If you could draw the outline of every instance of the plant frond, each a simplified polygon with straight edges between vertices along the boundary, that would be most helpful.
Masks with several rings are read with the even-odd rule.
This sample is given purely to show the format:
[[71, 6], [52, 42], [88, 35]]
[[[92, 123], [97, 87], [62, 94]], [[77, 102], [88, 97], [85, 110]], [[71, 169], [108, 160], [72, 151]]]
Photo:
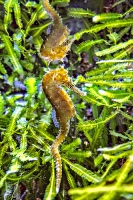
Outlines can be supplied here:
[[25, 86], [26, 84], [28, 95], [29, 93], [32, 97], [33, 94], [34, 96], [37, 90], [36, 82], [36, 78], [34, 77], [30, 77], [26, 79], [25, 82]]
[[41, 39], [40, 43], [41, 41], [41, 45], [42, 44], [41, 40], [42, 42], [42, 38], [40, 36], [43, 31], [44, 33], [44, 31], [48, 26], [52, 24], [52, 22], [47, 22], [49, 23], [41, 24], [37, 27], [36, 26], [31, 28], [29, 31], [31, 33], [32, 33], [33, 38], [34, 36], [34, 40], [35, 40], [39, 39], [37, 38]]
[[71, 152], [70, 151], [65, 154], [68, 156], [68, 157], [73, 159], [75, 158], [79, 159], [77, 158], [89, 158], [91, 155], [92, 154], [91, 151], [84, 151], [86, 152], [83, 151]]
[[8, 73], [7, 72], [2, 62], [0, 62], [0, 73], [4, 74]]
[[4, 99], [1, 93], [0, 94], [0, 115], [2, 115], [4, 111], [4, 106], [5, 102], [4, 104]]
[[2, 34], [1, 37], [2, 39], [5, 44], [6, 51], [7, 51], [10, 57], [10, 60], [13, 66], [14, 70], [18, 72], [20, 74], [24, 73], [23, 72], [22, 66], [21, 65], [16, 54], [14, 50], [11, 42], [9, 36]]
[[124, 17], [122, 16], [124, 15], [117, 13], [101, 13], [103, 14], [96, 15], [92, 18], [93, 22], [97, 23], [98, 22], [103, 22], [110, 21], [120, 18]]
[[53, 135], [50, 135], [47, 131], [41, 130], [39, 129], [41, 128], [34, 127], [35, 130], [41, 135], [43, 135], [41, 136], [45, 138], [45, 139], [49, 141], [53, 141], [55, 139]]
[[90, 11], [92, 10], [87, 9], [87, 10], [80, 8], [69, 8], [68, 11], [68, 15], [72, 17], [78, 18], [87, 17], [93, 17], [94, 16], [94, 12]]
[[124, 16], [132, 12], [133, 10], [133, 6], [122, 15]]
[[128, 93], [123, 90], [124, 91], [120, 90], [115, 90], [117, 91], [113, 90], [112, 91], [110, 90], [106, 91], [108, 90], [104, 91], [106, 90], [99, 90], [99, 93], [110, 98], [119, 98], [117, 99], [122, 98], [126, 96], [129, 96], [131, 94], [129, 93]]
[[133, 40], [131, 40], [133, 39], [129, 40], [126, 42], [120, 43], [116, 45], [112, 46], [109, 48], [105, 49], [101, 51], [96, 52], [96, 55], [99, 56], [103, 56], [104, 55], [113, 53], [121, 49], [123, 49], [127, 47], [128, 46], [133, 44]]
[[11, 24], [12, 20], [12, 16], [11, 13], [13, 12], [13, 8], [15, 4], [15, 1], [17, 0], [6, 0], [4, 4], [5, 9], [6, 13], [4, 16], [4, 27], [7, 32], [8, 25]]
[[69, 184], [70, 188], [76, 188], [76, 183], [74, 179], [74, 178], [69, 171], [69, 170], [66, 164], [64, 162], [63, 164], [63, 168], [65, 171], [65, 175], [66, 173], [67, 180]]
[[55, 168], [54, 164], [54, 160], [52, 160], [52, 171], [50, 179], [50, 182], [45, 191], [45, 194], [43, 199], [46, 200], [53, 200], [55, 198], [56, 194], [55, 184], [56, 180], [55, 177], [55, 173], [54, 166]]
[[81, 139], [80, 138], [76, 138], [74, 141], [69, 144], [65, 145], [63, 145], [61, 149], [63, 150], [61, 151], [70, 151], [70, 148], [72, 153], [81, 143]]
[[80, 130], [84, 130], [82, 131], [86, 130], [90, 130], [97, 127], [102, 125], [106, 123], [116, 116], [118, 112], [117, 111], [115, 112], [107, 117], [108, 118], [102, 119], [99, 118], [94, 121], [89, 120], [82, 123], [80, 122], [78, 125], [78, 129]]
[[130, 139], [128, 137], [120, 133], [118, 133], [114, 131], [110, 131], [110, 134], [116, 137], [119, 137], [123, 139]]
[[17, 120], [19, 117], [23, 109], [22, 107], [16, 107], [10, 119], [10, 124], [9, 122], [8, 128], [5, 134], [5, 137], [8, 138], [13, 134], [14, 134], [14, 130], [17, 122]]
[[107, 98], [105, 98], [102, 96], [98, 94], [98, 89], [91, 87], [89, 90], [91, 95], [92, 95], [97, 99], [101, 100], [101, 101], [104, 105], [109, 106], [109, 102]]
[[107, 35], [111, 42], [112, 41], [116, 46], [117, 41], [120, 39], [119, 34], [118, 34], [115, 32], [108, 34]]
[[104, 24], [96, 25], [92, 27], [89, 29], [85, 29], [79, 32], [74, 35], [75, 39], [78, 40], [82, 37], [83, 34], [88, 33], [96, 33], [106, 28], [111, 28], [109, 29], [115, 28], [119, 28], [123, 27], [130, 26], [133, 24], [133, 20], [129, 18], [130, 19], [116, 20], [112, 22], [113, 21], [111, 21]]
[[3, 165], [2, 160], [6, 153], [8, 149], [8, 144], [3, 144], [5, 145], [1, 146], [0, 159], [0, 169], [2, 165], [2, 163]]
[[[106, 86], [104, 85], [116, 88], [124, 88], [125, 87], [126, 88], [131, 87], [132, 89], [133, 85], [133, 81], [127, 82], [119, 82], [113, 81], [109, 82], [111, 81], [96, 80], [88, 80], [81, 76], [79, 76], [78, 79], [78, 81], [83, 83], [84, 82], [85, 83], [94, 84], [102, 86]], [[81, 97], [85, 99], [87, 97]]]
[[36, 133], [33, 128], [29, 126], [30, 127], [28, 127], [31, 134], [33, 138], [34, 138], [36, 142], [44, 146], [46, 150], [47, 149], [48, 149], [47, 143], [46, 145], [42, 137], [36, 134]]
[[80, 166], [82, 165], [76, 164], [74, 164], [69, 161], [65, 158], [62, 158], [64, 162], [68, 165], [69, 165], [70, 168], [76, 173], [83, 178], [89, 181], [89, 182], [96, 183], [100, 182], [101, 180], [102, 179], [91, 171], [86, 169], [87, 168]]
[[111, 191], [118, 192], [124, 192], [133, 193], [132, 190], [133, 190], [133, 186], [129, 184], [122, 186], [119, 187], [118, 185], [117, 187], [115, 186], [109, 185], [111, 186], [98, 186], [100, 187], [95, 186], [91, 186], [84, 188], [79, 189], [79, 188], [74, 189], [70, 189], [69, 192], [69, 194], [74, 196], [74, 199], [77, 195], [77, 198], [75, 199], [80, 200], [85, 198], [83, 197], [89, 198], [93, 195], [91, 194], [95, 194], [108, 193]]
[[16, 22], [19, 28], [21, 29], [23, 26], [21, 18], [21, 13], [20, 2], [19, 4], [18, 0], [15, 0], [14, 9], [14, 13]]
[[118, 151], [121, 152], [128, 150], [130, 150], [132, 148], [133, 144], [132, 140], [131, 142], [126, 142], [122, 144], [112, 147], [100, 148], [97, 149], [97, 151], [110, 154], [116, 154]]
[[21, 167], [21, 164], [19, 160], [17, 159], [13, 159], [10, 167], [8, 171], [7, 170], [7, 174], [11, 174], [17, 172], [18, 172]]
[[97, 64], [106, 64], [119, 63], [129, 63], [133, 62], [133, 59], [120, 59], [122, 60], [118, 59], [113, 59], [109, 60], [102, 60], [97, 62]]
[[129, 120], [133, 121], [133, 117], [129, 115], [121, 110], [120, 109], [120, 114], [125, 118]]
[[38, 5], [35, 11], [32, 13], [31, 18], [28, 22], [26, 28], [25, 34], [26, 36], [29, 32], [32, 25], [37, 19], [39, 11], [43, 8], [43, 5], [42, 4], [38, 4]]
[[79, 53], [84, 51], [88, 51], [91, 47], [97, 44], [103, 43], [105, 41], [103, 40], [97, 40], [91, 41], [90, 40], [80, 43], [79, 47], [78, 45], [75, 52], [78, 54]]
[[[132, 81], [133, 76], [133, 72], [131, 71], [129, 72], [127, 71], [125, 72], [113, 74], [108, 74], [108, 73], [100, 75], [89, 77], [88, 78], [89, 81], [96, 80], [100, 80], [98, 81], [103, 80], [103, 78], [107, 80], [110, 80], [123, 78], [123, 79], [128, 77], [129, 81], [131, 79]], [[118, 64], [117, 67], [119, 66]]]
[[27, 147], [27, 131], [25, 131], [22, 136], [21, 139], [20, 145], [20, 149], [23, 151], [25, 151]]
[[[105, 100], [105, 98], [103, 101], [99, 101], [99, 100], [95, 98], [95, 95], [90, 95], [90, 94], [84, 97], [81, 98], [84, 99], [86, 102], [91, 103], [98, 106], [107, 105], [105, 106], [111, 107], [116, 106], [112, 104], [111, 106], [108, 101], [109, 100]], [[102, 97], [98, 97], [101, 99], [102, 99]], [[97, 97], [97, 94], [96, 95]]]
[[0, 183], [0, 188], [2, 188], [6, 179], [8, 175], [6, 174], [5, 173], [4, 177], [1, 178]]

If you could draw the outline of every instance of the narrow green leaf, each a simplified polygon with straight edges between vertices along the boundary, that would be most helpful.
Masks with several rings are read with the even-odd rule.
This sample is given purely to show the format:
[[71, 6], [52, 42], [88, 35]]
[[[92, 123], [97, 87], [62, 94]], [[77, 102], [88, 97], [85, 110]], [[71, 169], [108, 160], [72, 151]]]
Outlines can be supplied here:
[[15, 0], [14, 9], [14, 13], [16, 22], [20, 29], [24, 26], [23, 25], [21, 19], [21, 13], [20, 2], [19, 4], [18, 0]]
[[71, 175], [66, 164], [64, 162], [63, 164], [63, 168], [65, 171], [66, 176], [69, 184], [70, 186], [70, 188], [75, 188], [76, 187], [76, 183], [73, 176]]
[[51, 135], [45, 130], [41, 130], [38, 128], [34, 127], [35, 130], [41, 135], [43, 135], [41, 136], [45, 138], [45, 139], [49, 141], [53, 141], [55, 139], [53, 135]]
[[14, 159], [13, 158], [12, 163], [8, 171], [7, 170], [7, 174], [9, 174], [13, 173], [18, 172], [21, 166], [20, 161], [18, 159]]
[[[122, 185], [126, 179], [128, 175], [129, 171], [130, 172], [132, 168], [133, 159], [133, 155], [131, 154], [122, 167], [120, 171], [122, 173], [119, 173], [119, 177], [118, 175], [117, 180], [115, 184], [113, 185], [117, 187], [123, 186]], [[113, 200], [117, 197], [117, 195], [116, 191], [109, 190], [111, 191], [109, 192], [104, 194], [100, 199], [100, 200], [104, 200], [108, 199]]]
[[102, 60], [95, 63], [100, 64], [104, 63], [102, 64], [107, 63], [107, 64], [114, 63], [128, 63], [126, 62], [130, 63], [133, 62], [133, 59], [122, 59], [120, 60], [114, 59], [110, 60]]
[[133, 44], [133, 40], [131, 39], [126, 42], [120, 43], [116, 45], [112, 46], [109, 48], [107, 48], [101, 51], [96, 52], [97, 57], [98, 56], [101, 56], [113, 53], [121, 49], [123, 49], [127, 47], [128, 46]]
[[116, 137], [119, 137], [123, 139], [130, 139], [128, 137], [120, 133], [118, 133], [114, 131], [110, 131], [110, 134]]
[[133, 145], [133, 142], [132, 141], [130, 142], [125, 143], [112, 147], [98, 148], [97, 151], [108, 153], [112, 154], [116, 154], [114, 153], [125, 151], [131, 149]]
[[124, 16], [132, 12], [133, 10], [133, 6], [122, 15]]
[[0, 115], [2, 115], [4, 111], [4, 106], [5, 102], [4, 104], [4, 99], [1, 93], [0, 94]]
[[99, 90], [99, 94], [103, 94], [101, 95], [106, 96], [109, 98], [121, 99], [125, 97], [130, 96], [130, 93], [126, 92], [123, 90], [124, 91], [120, 90]]
[[83, 34], [88, 33], [96, 33], [106, 28], [111, 28], [109, 29], [113, 28], [117, 28], [129, 26], [133, 25], [133, 21], [131, 17], [131, 19], [129, 18], [130, 19], [115, 20], [108, 23], [108, 22], [104, 24], [96, 25], [90, 28], [91, 29], [86, 29], [79, 32], [74, 35], [77, 41], [78, 40], [79, 40]]
[[86, 169], [87, 168], [80, 166], [82, 165], [76, 164], [74, 164], [69, 161], [65, 158], [62, 158], [65, 163], [70, 166], [71, 169], [80, 176], [85, 179], [89, 181], [90, 182], [97, 183], [101, 181], [101, 178], [95, 174], [91, 171]]
[[[39, 36], [40, 36], [42, 32], [44, 32], [47, 27], [53, 23], [51, 22], [47, 22], [49, 23], [42, 24], [36, 27], [36, 26], [31, 28], [30, 30], [29, 30], [32, 35], [34, 38], [35, 39], [33, 40], [37, 40]], [[37, 42], [40, 43], [42, 44], [42, 39], [41, 37], [41, 41], [39, 37], [40, 42]], [[38, 43], [34, 41], [35, 45], [36, 43]]]
[[34, 23], [37, 19], [38, 13], [43, 7], [43, 5], [42, 4], [38, 4], [36, 11], [32, 13], [31, 18], [27, 25], [25, 34], [27, 35], [29, 32], [32, 25], [33, 23], [34, 25]]
[[96, 15], [94, 16], [92, 20], [94, 21], [92, 22], [101, 22], [110, 21], [120, 18], [122, 18], [123, 15], [118, 13], [101, 13], [103, 14]]
[[63, 143], [62, 149], [61, 147], [62, 151], [70, 151], [71, 149], [71, 152], [75, 150], [81, 143], [81, 139], [80, 138], [76, 138], [74, 141], [69, 144], [65, 145]]
[[0, 73], [1, 73], [5, 75], [7, 73], [6, 69], [5, 69], [3, 64], [0, 62]]
[[55, 179], [56, 181], [55, 177], [55, 173], [54, 166], [55, 168], [54, 162], [52, 159], [52, 171], [50, 179], [50, 182], [45, 191], [45, 194], [43, 200], [53, 200], [54, 199], [56, 195], [55, 186]]
[[6, 13], [4, 16], [4, 26], [6, 31], [7, 31], [8, 25], [11, 24], [11, 13], [12, 13], [15, 2], [15, 0], [6, 0], [4, 4], [5, 9]]
[[78, 129], [81, 130], [90, 130], [97, 127], [105, 124], [117, 115], [118, 112], [117, 111], [113, 113], [104, 119], [99, 118], [94, 121], [89, 120], [82, 123], [81, 121], [78, 125]]
[[16, 107], [11, 117], [10, 122], [8, 126], [8, 128], [5, 134], [5, 136], [8, 140], [9, 136], [11, 136], [14, 132], [17, 120], [19, 117], [21, 113], [23, 108], [21, 107]]
[[72, 159], [77, 158], [84, 158], [82, 159], [86, 158], [89, 158], [91, 155], [92, 154], [91, 151], [82, 151], [72, 152], [68, 151], [70, 152], [66, 152], [66, 155], [70, 158], [74, 158]]
[[43, 138], [44, 137], [42, 137], [39, 135], [37, 135], [33, 128], [29, 126], [29, 130], [32, 136], [35, 140], [36, 142], [44, 146], [46, 150], [47, 148], [48, 150], [48, 147]]
[[[127, 88], [130, 87], [128, 88], [133, 88], [133, 81], [131, 82], [121, 82], [113, 81], [109, 82], [111, 81], [98, 80], [94, 81], [96, 80], [88, 80], [81, 76], [79, 76], [78, 79], [79, 82], [89, 83], [90, 84], [94, 84], [102, 86], [108, 86], [116, 88], [125, 88], [123, 87]], [[84, 99], [87, 97], [82, 97]]]
[[69, 8], [68, 11], [68, 15], [76, 18], [89, 17], [93, 17], [94, 16], [94, 12], [90, 11], [92, 10], [87, 9], [87, 10], [80, 8]]
[[81, 44], [77, 47], [75, 52], [78, 53], [85, 51], [87, 51], [93, 46], [97, 44], [103, 43], [104, 41], [102, 38], [101, 40], [97, 40], [91, 41], [90, 40], [80, 43]]
[[29, 77], [24, 81], [26, 82], [24, 82], [27, 88], [28, 95], [29, 93], [32, 97], [33, 94], [34, 96], [37, 90], [36, 82], [36, 78], [34, 77]]
[[1, 177], [0, 184], [0, 188], [2, 188], [5, 180], [6, 180], [6, 179], [8, 175], [6, 173], [5, 175], [2, 179]]
[[21, 150], [25, 151], [27, 147], [27, 133], [29, 132], [25, 131], [24, 132], [22, 135], [20, 145], [20, 150]]
[[[78, 188], [69, 190], [69, 194], [72, 195], [83, 195], [85, 194], [87, 198], [88, 196], [86, 195], [91, 195], [91, 197], [93, 193], [97, 193], [101, 194], [102, 193], [107, 192], [107, 193], [111, 191], [120, 192], [124, 192], [133, 193], [133, 187], [130, 183], [128, 186], [128, 184], [126, 185], [122, 185], [124, 186], [117, 187], [113, 185], [105, 186], [98, 186], [100, 187], [95, 186], [91, 186], [83, 188]], [[81, 197], [79, 198], [83, 200], [83, 198]]]
[[24, 73], [23, 72], [22, 66], [21, 65], [18, 59], [14, 50], [11, 42], [10, 41], [9, 36], [3, 34], [2, 36], [1, 34], [2, 39], [5, 44], [6, 51], [7, 51], [10, 56], [10, 60], [13, 66], [14, 70], [18, 72], [20, 74]]

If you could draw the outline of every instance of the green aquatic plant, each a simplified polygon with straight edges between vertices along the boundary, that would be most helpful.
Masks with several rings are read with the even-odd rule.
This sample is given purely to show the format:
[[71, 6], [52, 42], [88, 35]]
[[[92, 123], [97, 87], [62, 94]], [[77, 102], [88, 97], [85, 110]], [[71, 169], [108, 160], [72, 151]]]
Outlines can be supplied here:
[[[62, 17], [63, 24], [73, 22], [73, 18], [83, 21], [78, 31], [74, 20], [73, 26], [77, 31], [73, 34], [74, 41], [68, 57], [67, 70], [74, 82], [86, 95], [79, 97], [70, 91], [68, 91], [75, 106], [76, 113], [76, 117], [71, 121], [70, 130], [65, 140], [60, 147], [60, 152], [62, 163], [63, 176], [59, 193], [56, 196], [56, 187], [55, 164], [51, 152], [51, 146], [58, 133], [58, 127], [55, 127], [52, 118], [52, 107], [43, 93], [41, 86], [42, 76], [51, 69], [59, 68], [59, 63], [52, 63], [47, 67], [48, 63], [40, 57], [40, 49], [47, 36], [47, 29], [53, 24], [44, 8], [41, 1], [34, 1], [0, 0], [0, 6], [1, 10], [0, 15], [0, 84], [1, 88], [0, 99], [0, 199], [16, 199], [22, 195], [19, 187], [22, 183], [25, 187], [25, 199], [31, 200], [39, 198], [44, 200], [57, 199], [97, 199], [102, 200], [107, 199], [111, 200], [116, 199], [132, 199], [133, 195], [132, 180], [133, 182], [132, 161], [132, 155], [133, 139], [132, 135], [133, 127], [132, 107], [133, 101], [133, 70], [132, 47], [133, 21], [132, 17], [133, 7], [129, 6], [131, 1], [122, 1], [118, 4], [122, 6], [121, 14], [117, 9], [117, 4], [112, 5], [113, 12], [105, 13], [102, 10], [99, 15], [86, 4], [86, 8], [76, 8], [68, 6], [70, 1], [66, 0], [60, 1], [54, 0], [51, 3]], [[83, 55], [87, 55], [87, 61], [86, 65], [92, 64], [92, 68], [85, 71], [80, 71], [83, 60]]]

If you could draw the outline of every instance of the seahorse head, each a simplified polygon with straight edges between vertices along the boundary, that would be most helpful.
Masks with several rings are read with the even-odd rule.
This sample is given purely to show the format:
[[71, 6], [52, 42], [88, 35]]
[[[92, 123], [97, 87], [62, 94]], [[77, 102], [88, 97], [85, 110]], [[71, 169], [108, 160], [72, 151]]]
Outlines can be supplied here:
[[56, 69], [56, 71], [53, 77], [53, 80], [60, 85], [67, 85], [65, 84], [71, 80], [68, 75], [67, 71], [62, 67], [58, 69]]
[[86, 94], [77, 88], [70, 77], [68, 75], [67, 71], [62, 67], [60, 68], [52, 71], [54, 72], [53, 77], [53, 81], [60, 85], [62, 85], [72, 90], [78, 94], [82, 96], [85, 96]]

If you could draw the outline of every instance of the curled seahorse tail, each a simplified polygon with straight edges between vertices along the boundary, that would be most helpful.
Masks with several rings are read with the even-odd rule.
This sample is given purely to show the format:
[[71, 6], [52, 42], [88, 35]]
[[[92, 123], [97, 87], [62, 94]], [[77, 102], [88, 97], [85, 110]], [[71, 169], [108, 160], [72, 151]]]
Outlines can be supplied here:
[[66, 137], [69, 131], [69, 125], [70, 121], [65, 122], [67, 123], [60, 123], [60, 130], [59, 134], [55, 140], [54, 141], [51, 147], [51, 151], [56, 163], [56, 195], [59, 191], [62, 177], [62, 163], [60, 154], [58, 148], [59, 146], [63, 141]]
[[57, 23], [58, 21], [58, 23], [62, 23], [62, 20], [59, 15], [51, 5], [50, 6], [49, 0], [42, 0], [44, 8], [45, 8], [48, 14], [52, 19], [54, 21]]

